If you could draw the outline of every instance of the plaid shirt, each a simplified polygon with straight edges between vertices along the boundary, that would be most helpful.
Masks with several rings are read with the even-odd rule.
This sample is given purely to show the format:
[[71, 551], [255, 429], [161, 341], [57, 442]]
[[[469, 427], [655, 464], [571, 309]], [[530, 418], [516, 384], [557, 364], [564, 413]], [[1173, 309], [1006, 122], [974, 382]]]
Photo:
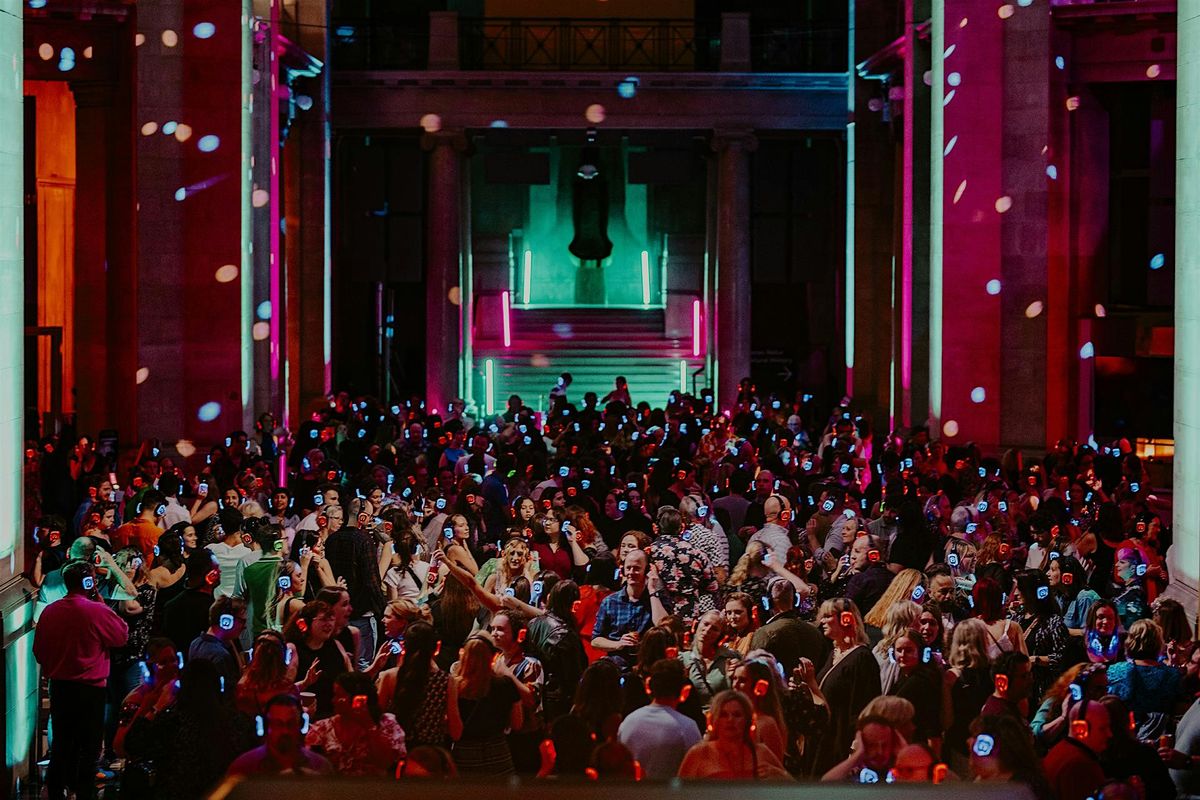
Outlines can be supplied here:
[[623, 588], [608, 595], [601, 601], [593, 627], [593, 638], [598, 637], [618, 641], [624, 634], [634, 632], [641, 634], [652, 626], [652, 618], [649, 591], [644, 591], [640, 599], [635, 601], [630, 599], [626, 590]]

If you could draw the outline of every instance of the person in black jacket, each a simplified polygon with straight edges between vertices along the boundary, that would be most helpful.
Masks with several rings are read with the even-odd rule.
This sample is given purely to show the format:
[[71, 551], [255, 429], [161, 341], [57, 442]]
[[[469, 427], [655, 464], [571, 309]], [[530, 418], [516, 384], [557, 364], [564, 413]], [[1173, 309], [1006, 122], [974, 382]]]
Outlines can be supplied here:
[[546, 612], [530, 621], [527, 627], [526, 652], [540, 661], [546, 672], [546, 682], [543, 697], [544, 718], [551, 721], [570, 711], [579, 682], [587, 663], [587, 656], [577, 629], [572, 608], [580, 596], [579, 588], [573, 581], [563, 580], [554, 585], [546, 599]]
[[335, 577], [343, 579], [349, 592], [352, 608], [350, 624], [360, 631], [357, 659], [360, 669], [365, 669], [374, 658], [376, 641], [375, 626], [376, 620], [381, 616], [385, 599], [379, 573], [377, 549], [374, 537], [367, 531], [357, 526], [349, 525], [330, 534], [325, 543], [325, 557]]

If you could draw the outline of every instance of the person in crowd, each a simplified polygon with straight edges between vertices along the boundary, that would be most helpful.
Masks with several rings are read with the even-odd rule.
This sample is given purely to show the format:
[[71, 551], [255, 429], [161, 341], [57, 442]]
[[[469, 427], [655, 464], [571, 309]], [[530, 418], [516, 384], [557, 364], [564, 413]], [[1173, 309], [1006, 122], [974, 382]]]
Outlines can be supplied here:
[[872, 715], [860, 715], [856, 723], [857, 730], [852, 748], [848, 757], [827, 771], [821, 778], [822, 782], [842, 782], [847, 781], [863, 784], [874, 784], [885, 780], [905, 742], [903, 736], [886, 717]]
[[213, 603], [213, 593], [220, 580], [220, 568], [215, 555], [206, 549], [199, 549], [187, 557], [186, 570], [187, 588], [165, 604], [162, 620], [162, 632], [173, 641], [178, 652], [186, 653], [192, 641], [209, 626], [209, 610]]
[[569, 713], [583, 722], [593, 742], [607, 741], [616, 737], [623, 714], [623, 700], [620, 689], [621, 673], [615, 662], [608, 660], [600, 660], [584, 669]]
[[799, 663], [801, 658], [806, 658], [815, 663], [824, 663], [830, 648], [829, 641], [813, 624], [801, 618], [796, 609], [796, 590], [793, 584], [785, 578], [775, 577], [768, 583], [762, 604], [765, 610], [769, 605], [770, 616], [764, 624], [755, 631], [751, 639], [750, 649], [769, 651], [788, 675]]
[[1052, 747], [1043, 760], [1043, 767], [1054, 795], [1059, 800], [1085, 800], [1094, 796], [1107, 780], [1100, 757], [1107, 748], [1112, 737], [1111, 718], [1108, 709], [1101, 703], [1084, 699], [1073, 703], [1068, 713], [1068, 735]]
[[1081, 635], [1091, 606], [1101, 599], [1099, 594], [1087, 585], [1087, 574], [1081, 563], [1071, 555], [1052, 553], [1046, 574], [1051, 591], [1051, 595], [1063, 619], [1064, 623], [1073, 635]]
[[1042, 697], [1067, 665], [1067, 659], [1074, 650], [1074, 643], [1051, 597], [1049, 583], [1044, 573], [1038, 570], [1025, 570], [1017, 574], [1010, 596], [1011, 617], [1021, 626], [1023, 640], [1032, 665], [1034, 697]]
[[213, 553], [221, 570], [221, 582], [214, 588], [213, 597], [227, 597], [242, 593], [235, 590], [238, 573], [263, 556], [261, 550], [253, 549], [249, 546], [253, 539], [251, 532], [242, 530], [244, 526], [249, 526], [249, 522], [238, 509], [226, 507], [218, 513], [218, 524], [222, 536], [217, 541], [207, 545], [207, 549]]
[[234, 698], [243, 667], [242, 656], [238, 642], [246, 626], [246, 612], [244, 602], [238, 598], [222, 597], [215, 600], [209, 610], [209, 627], [189, 644], [187, 661], [205, 660], [211, 663], [219, 678], [220, 690], [224, 698]]
[[352, 670], [351, 656], [335, 637], [335, 616], [332, 608], [325, 601], [315, 600], [306, 604], [297, 616], [284, 631], [285, 641], [296, 649], [297, 675], [302, 676], [298, 688], [303, 692], [310, 692], [315, 695], [315, 705], [313, 719], [325, 718], [333, 712], [333, 683], [338, 674]]
[[154, 766], [153, 797], [162, 800], [204, 798], [240, 754], [246, 750], [251, 741], [248, 721], [236, 713], [231, 704], [224, 702], [220, 682], [221, 677], [212, 663], [204, 659], [198, 659], [185, 665], [179, 676], [175, 697], [164, 694], [158, 703], [135, 718], [125, 739], [125, 746], [133, 757], [152, 760]]
[[[543, 665], [547, 675], [543, 697], [543, 709], [546, 720], [552, 720], [569, 712], [582, 675], [587, 666], [587, 658], [574, 619], [573, 608], [579, 597], [579, 587], [571, 580], [556, 582], [546, 595], [544, 612], [528, 621], [525, 645], [526, 651]], [[546, 582], [545, 576], [540, 576], [539, 581]]]
[[488, 632], [500, 654], [494, 666], [498, 674], [512, 674], [521, 699], [522, 709], [522, 726], [508, 732], [508, 743], [515, 769], [522, 774], [535, 774], [539, 763], [538, 749], [544, 724], [541, 708], [541, 698], [545, 680], [545, 673], [540, 661], [524, 652], [523, 643], [526, 633], [526, 618], [519, 612], [506, 610], [494, 614], [488, 626]]
[[695, 624], [691, 639], [692, 647], [680, 655], [692, 688], [690, 692], [697, 697], [702, 707], [707, 710], [717, 692], [730, 688], [729, 678], [730, 666], [740, 660], [738, 653], [721, 644], [726, 634], [724, 617], [721, 612], [714, 610], [703, 614]]
[[1022, 722], [1007, 714], [997, 715], [982, 714], [971, 723], [968, 742], [970, 751], [969, 778], [977, 782], [1008, 783], [1021, 784], [1032, 793], [1035, 800], [1053, 800], [1055, 796], [1034, 746], [1029, 730]]
[[657, 537], [650, 546], [650, 564], [661, 580], [664, 605], [669, 612], [683, 621], [685, 625], [690, 625], [702, 614], [715, 609], [719, 586], [711, 564], [704, 552], [697, 545], [682, 537], [682, 519], [677, 509], [666, 505], [659, 511], [656, 522]]
[[1023, 722], [1029, 718], [1029, 708], [1033, 686], [1032, 667], [1028, 655], [1020, 652], [1005, 652], [993, 661], [991, 670], [993, 690], [981, 709], [981, 714], [990, 715], [1008, 714]]
[[101, 750], [106, 693], [105, 687], [110, 671], [110, 650], [124, 646], [128, 638], [128, 626], [117, 614], [99, 599], [94, 567], [88, 562], [73, 561], [63, 567], [63, 580], [67, 590], [67, 596], [45, 608], [34, 631], [33, 653], [49, 683], [50, 720], [54, 730], [46, 776], [49, 800], [63, 800], [69, 787], [78, 799], [95, 797], [95, 761]]
[[754, 650], [752, 657], [739, 661], [730, 670], [730, 687], [749, 698], [754, 708], [756, 740], [770, 749], [782, 763], [787, 764], [789, 739], [786, 717], [781, 697], [783, 690], [780, 674], [777, 670], [779, 664], [770, 654]]
[[1121, 623], [1119, 613], [1114, 603], [1109, 600], [1098, 600], [1089, 608], [1082, 635], [1088, 660], [1093, 663], [1112, 664], [1124, 660], [1124, 649], [1125, 631]]
[[824, 601], [818, 612], [818, 621], [826, 637], [832, 644], [832, 651], [818, 674], [819, 685], [830, 713], [830, 724], [815, 744], [813, 775], [823, 775], [844, 758], [853, 741], [858, 714], [871, 699], [881, 694], [879, 667], [868, 646], [869, 642], [861, 615], [852, 601], [842, 598]]
[[1106, 671], [1108, 691], [1128, 706], [1137, 725], [1137, 738], [1146, 741], [1155, 741], [1160, 735], [1172, 732], [1174, 719], [1186, 697], [1184, 686], [1184, 670], [1160, 663], [1159, 657], [1163, 649], [1162, 629], [1152, 620], [1142, 619], [1134, 622], [1125, 639], [1126, 660], [1109, 665]]
[[1027, 655], [1025, 640], [1021, 626], [1015, 621], [1008, 619], [1005, 615], [1004, 594], [999, 583], [992, 578], [984, 577], [976, 581], [971, 593], [973, 607], [977, 618], [981, 619], [986, 625], [989, 639], [988, 652], [989, 659], [994, 660], [1004, 653], [1019, 652]]
[[726, 596], [724, 611], [729, 640], [726, 645], [744, 657], [752, 648], [753, 637], [758, 628], [758, 619], [757, 608], [754, 598], [744, 592], [732, 592]]
[[746, 696], [733, 690], [724, 690], [715, 696], [709, 716], [708, 733], [704, 739], [691, 747], [684, 757], [677, 774], [684, 779], [737, 780], [786, 780], [790, 777], [774, 754], [767, 746], [756, 741], [754, 735], [753, 706]]
[[296, 682], [296, 671], [298, 663], [295, 648], [284, 640], [282, 634], [276, 631], [264, 631], [255, 638], [251, 649], [249, 662], [237, 685], [235, 699], [237, 710], [250, 717], [263, 715], [270, 700], [280, 694], [290, 694], [300, 697]]
[[113, 530], [111, 538], [114, 547], [119, 548], [133, 546], [141, 549], [144, 560], [149, 561], [153, 558], [153, 549], [164, 528], [161, 523], [168, 508], [166, 501], [161, 493], [152, 490], [145, 493], [135, 505], [136, 515], [131, 521]]
[[448, 719], [449, 674], [438, 667], [435, 656], [440, 645], [434, 627], [423, 621], [415, 621], [406, 628], [403, 648], [396, 666], [381, 673], [377, 681], [378, 694], [380, 707], [390, 709], [405, 732], [407, 745], [413, 750], [425, 746], [441, 747], [449, 742]]
[[932, 655], [932, 648], [925, 645], [919, 631], [909, 630], [895, 640], [893, 657], [898, 667], [898, 677], [887, 694], [908, 699], [916, 709], [915, 724], [915, 741], [935, 742], [935, 749], [939, 749], [943, 730], [943, 692], [944, 682], [942, 670]]
[[591, 646], [602, 653], [619, 658], [626, 664], [632, 664], [636, 657], [639, 639], [651, 626], [660, 622], [667, 616], [659, 584], [652, 590], [648, 585], [650, 577], [647, 573], [649, 558], [642, 549], [633, 549], [626, 555], [622, 571], [624, 587], [606, 596], [600, 603], [592, 628]]
[[406, 755], [405, 736], [394, 715], [381, 709], [374, 684], [369, 676], [358, 672], [344, 672], [335, 678], [333, 693], [334, 715], [314, 722], [309, 727], [305, 740], [309, 748], [327, 758], [339, 775], [362, 776], [378, 776], [394, 774], [396, 766]]
[[1176, 796], [1176, 789], [1167, 767], [1155, 748], [1141, 741], [1129, 724], [1130, 712], [1128, 706], [1117, 695], [1110, 694], [1099, 697], [1099, 702], [1108, 712], [1111, 737], [1102, 758], [1105, 774], [1108, 779], [1140, 784], [1146, 798], [1160, 798], [1170, 800]]
[[683, 690], [689, 685], [683, 665], [676, 659], [661, 659], [651, 666], [645, 683], [651, 702], [627, 715], [621, 723], [618, 734], [619, 741], [630, 749], [649, 780], [665, 780], [675, 776], [687, 752], [701, 740], [701, 735], [694, 721], [677, 710], [682, 700]]
[[547, 570], [555, 573], [562, 579], [570, 579], [574, 577], [576, 567], [583, 567], [588, 563], [589, 557], [580, 545], [562, 511], [552, 508], [539, 515], [534, 524], [533, 542], [531, 546], [531, 551], [539, 570]]
[[[347, 525], [331, 533], [325, 542], [325, 557], [334, 575], [346, 588], [351, 608], [349, 623], [358, 632], [356, 651], [350, 654], [362, 668], [368, 665], [374, 657], [376, 649], [376, 622], [382, 615], [385, 596], [382, 588], [378, 567], [379, 557], [376, 550], [376, 542], [372, 535], [362, 527]], [[361, 522], [364, 514], [360, 514], [357, 521]]]
[[950, 691], [951, 721], [944, 736], [943, 747], [947, 762], [956, 773], [965, 775], [968, 756], [967, 739], [970, 725], [995, 689], [987, 653], [988, 635], [985, 622], [975, 618], [962, 621], [954, 629], [949, 652], [947, 679]]
[[454, 755], [459, 771], [466, 775], [495, 776], [514, 774], [515, 770], [505, 733], [506, 729], [521, 729], [523, 710], [520, 682], [507, 667], [494, 668], [493, 662], [499, 654], [491, 638], [481, 633], [468, 638], [451, 673], [448, 695], [448, 731], [454, 742]]
[[[1090, 665], [1085, 662], [1071, 667], [1058, 678], [1045, 694], [1030, 726], [1036, 744], [1042, 752], [1047, 751], [1068, 734], [1068, 716], [1074, 696], [1087, 696], [1090, 701], [1100, 700], [1107, 688], [1106, 670], [1102, 665]], [[1127, 728], [1129, 721], [1128, 714], [1124, 722]]]
[[324, 757], [305, 746], [305, 735], [310, 726], [307, 714], [298, 699], [291, 695], [281, 694], [269, 701], [264, 714], [260, 718], [264, 744], [245, 752], [231, 763], [226, 773], [230, 777], [269, 776], [274, 775], [316, 776], [331, 774], [334, 770], [332, 764]]

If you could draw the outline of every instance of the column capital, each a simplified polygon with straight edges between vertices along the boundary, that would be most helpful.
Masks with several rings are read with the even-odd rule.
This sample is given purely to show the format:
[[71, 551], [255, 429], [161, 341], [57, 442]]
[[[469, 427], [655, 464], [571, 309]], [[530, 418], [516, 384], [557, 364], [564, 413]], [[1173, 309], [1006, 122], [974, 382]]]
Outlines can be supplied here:
[[70, 81], [69, 86], [73, 95], [78, 108], [99, 107], [107, 107], [112, 105], [115, 92], [115, 85], [110, 81]]
[[720, 153], [729, 150], [744, 152], [754, 152], [758, 146], [758, 141], [753, 129], [748, 128], [744, 129], [714, 129], [710, 143], [713, 151]]
[[432, 151], [440, 147], [449, 147], [459, 154], [466, 153], [469, 147], [469, 142], [462, 128], [450, 128], [432, 132], [424, 133], [421, 138], [421, 148], [427, 151]]

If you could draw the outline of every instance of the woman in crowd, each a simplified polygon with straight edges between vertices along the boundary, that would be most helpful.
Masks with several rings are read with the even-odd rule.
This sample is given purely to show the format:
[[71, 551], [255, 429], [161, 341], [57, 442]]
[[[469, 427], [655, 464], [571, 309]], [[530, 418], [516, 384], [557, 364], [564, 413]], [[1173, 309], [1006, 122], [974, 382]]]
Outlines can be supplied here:
[[1140, 783], [1145, 798], [1157, 800], [1172, 800], [1176, 795], [1176, 786], [1163, 760], [1154, 748], [1144, 743], [1128, 723], [1131, 713], [1126, 703], [1113, 693], [1100, 697], [1099, 702], [1108, 710], [1112, 736], [1104, 755], [1105, 774], [1111, 779], [1123, 780], [1131, 784]]
[[584, 722], [593, 741], [602, 742], [615, 738], [622, 719], [621, 672], [613, 661], [601, 660], [589, 665], [582, 675], [570, 713]]
[[687, 779], [734, 780], [786, 780], [790, 777], [775, 754], [766, 745], [756, 741], [754, 729], [754, 710], [750, 701], [744, 694], [731, 690], [723, 690], [714, 699], [710, 713], [707, 736], [687, 752], [679, 769], [678, 777]]
[[812, 774], [822, 775], [844, 758], [853, 740], [858, 714], [871, 699], [881, 694], [879, 665], [868, 647], [869, 642], [861, 616], [853, 601], [842, 598], [825, 601], [818, 611], [818, 622], [824, 634], [833, 644], [833, 650], [818, 676], [819, 686], [829, 708], [831, 717], [829, 729], [817, 740]]
[[488, 626], [488, 632], [500, 653], [495, 666], [498, 674], [512, 674], [521, 699], [523, 713], [521, 728], [508, 731], [508, 742], [515, 769], [522, 774], [531, 774], [537, 771], [539, 761], [538, 748], [544, 723], [541, 711], [541, 698], [545, 680], [545, 674], [541, 664], [537, 659], [524, 653], [523, 644], [526, 632], [524, 616], [518, 612], [505, 610], [494, 614]]
[[520, 729], [522, 725], [522, 702], [516, 679], [511, 672], [501, 673], [493, 669], [493, 661], [499, 653], [491, 639], [484, 634], [475, 634], [467, 639], [451, 674], [448, 696], [448, 729], [454, 744], [453, 752], [458, 769], [465, 775], [494, 776], [514, 774], [515, 770], [505, 733], [506, 729]]
[[1088, 660], [1093, 663], [1111, 664], [1124, 659], [1124, 634], [1116, 606], [1110, 600], [1102, 600], [1092, 604], [1089, 610], [1082, 635]]
[[589, 558], [583, 550], [569, 527], [565, 532], [562, 526], [565, 518], [562, 511], [552, 508], [543, 512], [535, 522], [532, 549], [540, 570], [548, 570], [554, 572], [562, 579], [569, 579], [573, 577], [575, 567], [582, 567], [588, 563]]
[[[1072, 704], [1072, 697], [1077, 692], [1091, 701], [1099, 700], [1105, 693], [1107, 682], [1105, 668], [1101, 665], [1079, 663], [1066, 670], [1054, 683], [1045, 694], [1031, 724], [1031, 731], [1038, 746], [1042, 751], [1047, 751], [1067, 736], [1069, 724], [1068, 714]], [[1124, 723], [1127, 728], [1130, 720], [1127, 714]]]
[[618, 565], [623, 565], [626, 557], [629, 552], [635, 549], [648, 550], [651, 545], [652, 541], [647, 534], [639, 530], [632, 530], [627, 532], [621, 537], [619, 545], [617, 560]]
[[415, 621], [406, 628], [404, 645], [397, 666], [383, 672], [377, 680], [379, 704], [392, 712], [406, 735], [406, 744], [412, 749], [429, 745], [442, 747], [449, 741], [448, 724], [448, 673], [440, 669], [435, 660], [439, 645], [436, 630], [425, 621]]
[[754, 709], [756, 741], [766, 746], [782, 764], [786, 761], [788, 747], [788, 730], [780, 695], [782, 690], [779, 674], [772, 665], [777, 663], [771, 656], [763, 651], [756, 651], [754, 657], [734, 663], [731, 672], [731, 688], [750, 699]]
[[304, 606], [307, 583], [307, 571], [302, 564], [284, 558], [279, 563], [275, 597], [270, 607], [269, 618], [269, 628], [282, 632], [299, 613]]
[[727, 646], [743, 657], [750, 651], [753, 635], [758, 626], [757, 606], [751, 596], [743, 592], [734, 592], [726, 596], [724, 613], [728, 637]]
[[1023, 639], [1032, 664], [1034, 697], [1042, 697], [1070, 662], [1066, 660], [1074, 653], [1074, 643], [1050, 595], [1050, 588], [1045, 574], [1038, 570], [1026, 570], [1018, 573], [1010, 595], [1010, 606], [1014, 620], [1021, 626]]
[[586, 581], [580, 588], [580, 601], [573, 614], [579, 627], [581, 638], [590, 663], [606, 656], [604, 652], [592, 647], [593, 630], [600, 603], [620, 586], [620, 571], [612, 552], [606, 550], [593, 557], [585, 569], [586, 573]]
[[[906, 569], [898, 573], [870, 612], [864, 615], [864, 621], [869, 629], [884, 630], [891, 610], [896, 604], [921, 602], [925, 596], [924, 575], [916, 569]], [[905, 628], [915, 623], [915, 619], [906, 620]], [[892, 635], [900, 631], [893, 629]], [[884, 639], [889, 634], [885, 630]], [[912, 608], [920, 608], [914, 604]]]
[[985, 623], [988, 635], [988, 658], [993, 661], [1003, 652], [1027, 652], [1022, 629], [1018, 623], [1004, 616], [1005, 611], [1004, 598], [1000, 584], [990, 578], [981, 578], [976, 583], [972, 591], [973, 604], [976, 617]]
[[973, 617], [960, 623], [954, 628], [949, 653], [948, 681], [950, 689], [951, 721], [944, 738], [944, 751], [951, 767], [959, 774], [966, 774], [968, 728], [994, 689], [987, 652], [989, 636], [985, 622]]
[[503, 595], [511, 588], [516, 579], [523, 577], [532, 580], [536, 572], [527, 542], [523, 538], [513, 537], [506, 542], [500, 555], [495, 569], [484, 582], [484, 588], [489, 592], [496, 595]]
[[313, 692], [316, 697], [316, 718], [323, 718], [332, 713], [333, 683], [337, 675], [352, 669], [352, 659], [340, 642], [335, 638], [335, 615], [331, 607], [323, 601], [315, 600], [306, 604], [298, 615], [284, 631], [285, 640], [296, 649], [297, 675], [302, 677], [298, 687], [303, 692]]
[[[893, 604], [883, 615], [883, 621], [879, 641], [872, 651], [881, 668], [881, 687], [885, 694], [898, 677], [894, 648], [897, 639], [915, 625], [920, 613], [920, 607], [909, 600]], [[872, 633], [868, 627], [868, 636]]]
[[717, 610], [704, 613], [695, 624], [691, 648], [681, 655], [693, 693], [706, 711], [717, 692], [730, 688], [729, 673], [731, 665], [740, 660], [738, 653], [724, 646], [722, 642], [726, 634], [724, 615]]
[[1080, 635], [1085, 624], [1090, 607], [1101, 598], [1093, 589], [1088, 586], [1086, 572], [1078, 560], [1071, 556], [1063, 554], [1056, 558], [1052, 556], [1047, 571], [1047, 575], [1052, 597], [1066, 626], [1073, 635]]
[[344, 672], [335, 679], [333, 693], [333, 716], [312, 722], [306, 736], [307, 746], [328, 758], [339, 775], [360, 776], [380, 776], [394, 774], [397, 763], [406, 756], [405, 735], [394, 715], [383, 711], [379, 704], [375, 687], [369, 676], [354, 672]]
[[1163, 652], [1160, 658], [1166, 664], [1178, 667], [1185, 667], [1190, 660], [1195, 644], [1186, 612], [1179, 602], [1166, 598], [1159, 598], [1154, 604], [1152, 619], [1157, 623], [1162, 631], [1164, 642]]
[[1159, 658], [1163, 648], [1162, 632], [1157, 623], [1145, 619], [1135, 621], [1129, 630], [1125, 642], [1126, 660], [1110, 664], [1107, 668], [1108, 690], [1128, 706], [1138, 727], [1136, 738], [1147, 741], [1157, 740], [1158, 735], [1174, 731], [1174, 717], [1187, 708], [1181, 705], [1187, 698], [1183, 686], [1184, 670], [1160, 663]]
[[281, 634], [275, 631], [265, 631], [255, 639], [248, 666], [239, 681], [236, 692], [236, 704], [239, 711], [251, 717], [264, 714], [268, 701], [280, 694], [293, 694], [298, 696], [298, 689], [295, 680], [299, 661], [294, 646], [286, 642]]

